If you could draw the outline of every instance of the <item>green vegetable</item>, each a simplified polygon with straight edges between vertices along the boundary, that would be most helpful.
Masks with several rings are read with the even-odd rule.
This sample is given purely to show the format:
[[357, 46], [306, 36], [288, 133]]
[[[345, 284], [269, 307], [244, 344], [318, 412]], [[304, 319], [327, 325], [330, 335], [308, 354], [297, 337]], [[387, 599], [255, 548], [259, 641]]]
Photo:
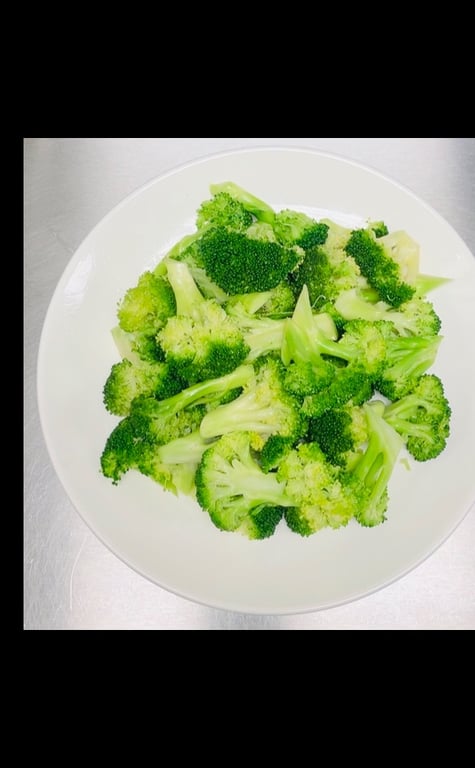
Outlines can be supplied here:
[[196, 211], [196, 229], [177, 241], [152, 271], [144, 272], [118, 303], [116, 323], [111, 333], [121, 360], [113, 364], [102, 389], [105, 408], [119, 419], [106, 439], [100, 462], [102, 474], [116, 485], [127, 471], [138, 471], [170, 493], [192, 496], [218, 529], [258, 540], [273, 536], [279, 524], [306, 538], [324, 528], [338, 529], [352, 522], [369, 528], [383, 523], [388, 513], [391, 476], [402, 451], [419, 463], [438, 458], [444, 450], [450, 435], [451, 410], [441, 379], [430, 372], [442, 342], [440, 316], [425, 294], [447, 283], [445, 278], [419, 272], [419, 245], [404, 231], [390, 231], [384, 221], [369, 221], [366, 227], [352, 231], [328, 219], [317, 220], [300, 210], [278, 210], [231, 181], [210, 185], [211, 196]]

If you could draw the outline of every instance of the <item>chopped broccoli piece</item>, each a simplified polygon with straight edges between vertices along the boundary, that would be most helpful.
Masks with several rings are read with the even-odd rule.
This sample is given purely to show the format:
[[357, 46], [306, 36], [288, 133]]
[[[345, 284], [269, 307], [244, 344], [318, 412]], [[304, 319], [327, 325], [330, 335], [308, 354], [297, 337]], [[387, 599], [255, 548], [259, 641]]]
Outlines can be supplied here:
[[285, 209], [276, 214], [273, 224], [273, 228], [279, 241], [284, 245], [288, 246], [297, 245], [306, 250], [325, 243], [328, 235], [329, 228], [327, 224], [315, 221], [304, 213]]
[[230, 295], [266, 291], [278, 286], [297, 265], [301, 259], [301, 254], [296, 250], [290, 249], [269, 240], [252, 238], [243, 233], [217, 228], [205, 233], [199, 244], [201, 258], [208, 275], [220, 288]]
[[311, 309], [307, 287], [303, 287], [292, 318], [285, 321], [284, 335], [282, 347], [282, 360], [287, 366], [291, 360], [298, 363], [318, 363], [322, 354], [341, 359], [359, 366], [369, 374], [376, 374], [381, 368], [384, 361], [386, 349], [385, 339], [376, 324], [361, 320], [356, 320], [346, 325], [344, 334], [339, 341], [335, 341], [323, 327], [323, 319], [331, 329], [332, 336], [336, 337], [336, 329], [329, 315], [314, 315]]
[[404, 444], [403, 440], [392, 426], [383, 418], [384, 404], [376, 401], [362, 406], [367, 418], [368, 434], [368, 441], [365, 451], [350, 472], [352, 482], [348, 486], [353, 488], [354, 497], [358, 504], [356, 518], [362, 526], [371, 527], [384, 522], [389, 500], [388, 485], [400, 452]]
[[285, 484], [285, 495], [294, 503], [284, 512], [287, 525], [295, 532], [303, 536], [310, 536], [325, 527], [338, 528], [347, 525], [357, 512], [358, 508], [352, 489], [341, 469], [331, 464], [316, 443], [306, 443], [291, 451], [283, 458], [277, 470], [277, 479]]
[[403, 280], [398, 263], [387, 253], [382, 243], [383, 237], [377, 241], [371, 231], [361, 229], [353, 231], [349, 240], [345, 247], [346, 253], [353, 258], [368, 281], [377, 291], [381, 299], [394, 307], [398, 307], [414, 296], [414, 288]]
[[226, 192], [219, 192], [213, 196], [211, 200], [204, 201], [198, 210], [196, 224], [199, 231], [208, 226], [227, 227], [238, 231], [246, 229], [253, 223], [253, 216], [238, 200]]
[[306, 424], [304, 424], [300, 408], [300, 399], [285, 390], [285, 368], [277, 357], [267, 356], [256, 361], [256, 375], [243, 387], [243, 392], [238, 398], [207, 413], [203, 419], [200, 429], [203, 438], [207, 439], [233, 432], [238, 428], [243, 431], [254, 432], [267, 438], [271, 435], [279, 435], [297, 440], [305, 431]]
[[386, 254], [398, 265], [399, 275], [402, 281], [414, 287], [419, 273], [419, 269], [420, 251], [419, 244], [404, 231], [401, 230], [388, 233], [380, 238], [379, 242], [384, 249]]
[[206, 300], [199, 291], [186, 263], [170, 260], [167, 265], [169, 279], [176, 297], [177, 315], [169, 319], [163, 328], [158, 333], [157, 338], [166, 360], [188, 384], [225, 375], [240, 365], [248, 355], [249, 349], [239, 328], [226, 311], [212, 299]]
[[272, 224], [274, 220], [275, 214], [274, 210], [266, 203], [233, 182], [222, 182], [224, 183], [212, 184], [209, 189], [214, 196], [220, 193], [226, 193], [232, 198], [237, 201], [250, 213], [260, 221]]
[[253, 454], [250, 434], [245, 431], [235, 431], [222, 437], [204, 452], [196, 474], [196, 496], [201, 507], [208, 512], [213, 523], [220, 529], [226, 531], [237, 531], [251, 539], [262, 539], [272, 535], [283, 514], [283, 507], [290, 503], [284, 494], [284, 485], [278, 481], [275, 474], [263, 472]]
[[423, 374], [412, 390], [402, 398], [388, 405], [384, 412], [384, 418], [405, 440], [408, 451], [418, 461], [426, 461], [437, 457], [445, 448], [450, 432], [451, 409], [445, 396], [442, 382], [439, 377], [432, 374]]
[[118, 313], [119, 325], [124, 331], [154, 334], [163, 326], [167, 319], [175, 314], [176, 309], [174, 293], [166, 277], [157, 276], [150, 272], [146, 272], [140, 276], [137, 286], [128, 290], [118, 306]]
[[389, 232], [387, 225], [382, 221], [369, 222], [368, 228], [374, 232], [376, 238], [380, 238], [388, 234]]
[[396, 310], [384, 302], [371, 303], [354, 289], [340, 293], [334, 305], [338, 313], [347, 321], [359, 318], [371, 321], [385, 320], [392, 323], [401, 335], [411, 334], [421, 336], [437, 335], [441, 327], [441, 322], [439, 317], [436, 313], [432, 304], [428, 301], [416, 296], [408, 300]]
[[[380, 372], [376, 385], [379, 392], [391, 400], [399, 399], [412, 390], [419, 377], [427, 371], [434, 364], [443, 336], [411, 336], [403, 337], [395, 335], [389, 330], [386, 340], [386, 359], [383, 368]], [[377, 324], [381, 329], [392, 325], [382, 321]]]
[[327, 459], [333, 464], [349, 468], [358, 460], [363, 445], [368, 439], [367, 419], [362, 407], [349, 404], [341, 408], [327, 410], [318, 417], [310, 419], [308, 435], [310, 441], [317, 442]]
[[139, 396], [154, 396], [158, 398], [165, 398], [177, 394], [183, 387], [183, 383], [171, 367], [164, 363], [150, 363], [143, 361], [133, 363], [124, 358], [121, 362], [114, 364], [104, 386], [103, 392], [104, 404], [110, 413], [120, 416], [125, 416], [129, 413], [133, 400]]
[[101, 466], [104, 475], [117, 483], [125, 472], [130, 469], [136, 469], [157, 479], [155, 470], [162, 464], [157, 458], [156, 448], [193, 432], [200, 426], [205, 410], [205, 406], [235, 389], [240, 388], [255, 374], [252, 365], [242, 365], [226, 376], [196, 384], [181, 391], [177, 394], [160, 401], [152, 397], [136, 397], [132, 404], [130, 414], [117, 425], [107, 440], [101, 459]]

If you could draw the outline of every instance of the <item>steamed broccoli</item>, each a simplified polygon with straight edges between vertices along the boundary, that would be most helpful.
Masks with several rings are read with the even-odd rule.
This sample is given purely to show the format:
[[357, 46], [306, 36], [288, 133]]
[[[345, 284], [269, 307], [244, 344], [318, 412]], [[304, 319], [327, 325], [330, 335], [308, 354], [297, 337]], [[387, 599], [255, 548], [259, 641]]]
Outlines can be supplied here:
[[284, 209], [277, 213], [273, 222], [273, 228], [280, 243], [287, 246], [297, 245], [306, 250], [325, 243], [328, 235], [328, 224], [318, 222], [312, 219], [303, 212], [298, 212], [288, 209]]
[[152, 363], [141, 361], [133, 363], [125, 358], [121, 362], [114, 364], [104, 386], [103, 393], [104, 404], [110, 413], [120, 416], [127, 415], [135, 398], [139, 396], [154, 396], [160, 399], [174, 395], [183, 388], [183, 383], [170, 366], [164, 363]]
[[167, 319], [175, 314], [176, 309], [174, 293], [166, 277], [154, 274], [150, 272], [146, 272], [140, 276], [137, 286], [128, 290], [118, 306], [118, 313], [119, 325], [125, 332], [139, 332], [143, 334], [154, 334], [163, 326]]
[[199, 242], [200, 258], [209, 277], [223, 290], [230, 295], [267, 291], [279, 285], [297, 265], [302, 257], [298, 250], [285, 247], [267, 239], [258, 239], [241, 232], [231, 231], [224, 228], [216, 228], [207, 231]]
[[426, 374], [421, 376], [411, 391], [400, 399], [388, 405], [384, 412], [384, 418], [404, 438], [408, 450], [417, 461], [424, 461], [435, 458], [444, 450], [450, 431], [451, 410], [440, 378], [432, 374]]
[[330, 409], [324, 412], [320, 416], [310, 419], [308, 437], [310, 441], [317, 442], [330, 463], [351, 469], [360, 456], [362, 449], [368, 438], [368, 430], [366, 416], [362, 407], [348, 404], [340, 408]]
[[206, 405], [234, 390], [239, 391], [254, 374], [253, 366], [242, 365], [226, 376], [196, 384], [179, 392], [175, 395], [159, 401], [152, 397], [139, 397], [134, 399], [129, 415], [119, 423], [108, 438], [101, 459], [101, 466], [104, 475], [117, 483], [125, 472], [130, 469], [136, 469], [155, 478], [160, 482], [160, 477], [155, 477], [157, 468], [161, 462], [157, 459], [156, 448], [195, 431], [200, 425], [206, 410]]
[[212, 299], [204, 299], [185, 263], [169, 260], [167, 264], [168, 276], [176, 298], [177, 315], [169, 319], [157, 335], [158, 342], [165, 355], [165, 361], [170, 364], [183, 380], [190, 384], [227, 374], [243, 362], [250, 350], [239, 328], [222, 308]]
[[336, 336], [336, 329], [329, 315], [314, 315], [311, 309], [307, 287], [303, 287], [292, 318], [285, 321], [282, 349], [282, 360], [287, 366], [290, 361], [301, 363], [317, 363], [322, 355], [334, 357], [357, 365], [369, 374], [375, 374], [381, 369], [385, 356], [386, 347], [384, 338], [376, 324], [361, 320], [352, 321], [346, 325], [344, 334], [339, 341], [335, 341], [322, 327], [322, 316], [332, 329], [332, 336]]
[[399, 265], [386, 251], [382, 243], [384, 238], [376, 239], [373, 232], [369, 230], [361, 229], [353, 231], [350, 238], [345, 247], [347, 255], [352, 257], [371, 286], [375, 288], [382, 300], [394, 307], [398, 307], [413, 297], [415, 291], [413, 287], [404, 281]]
[[419, 377], [427, 371], [434, 364], [442, 338], [441, 336], [409, 336], [403, 337], [395, 335], [391, 330], [391, 324], [382, 321], [378, 323], [380, 328], [389, 328], [389, 331], [383, 331], [386, 335], [386, 356], [384, 366], [379, 374], [376, 386], [379, 392], [391, 400], [399, 399], [410, 391], [414, 386]]
[[256, 370], [255, 377], [246, 383], [240, 396], [231, 402], [213, 409], [204, 416], [200, 429], [202, 437], [207, 439], [238, 430], [257, 433], [265, 438], [276, 434], [296, 440], [305, 433], [305, 426], [300, 409], [300, 400], [285, 389], [284, 379], [285, 369], [280, 360], [270, 356], [260, 358], [255, 364]]
[[379, 238], [383, 237], [389, 233], [387, 225], [382, 221], [376, 221], [369, 223], [367, 228], [373, 231], [376, 237]]
[[259, 220], [271, 224], [274, 222], [275, 213], [271, 206], [244, 189], [233, 182], [224, 182], [210, 185], [210, 192], [215, 196], [221, 193], [225, 193], [233, 199], [241, 204], [245, 209]]
[[379, 400], [362, 406], [367, 418], [368, 436], [367, 444], [363, 453], [351, 470], [349, 485], [353, 490], [354, 498], [358, 506], [356, 517], [360, 524], [367, 527], [372, 527], [384, 522], [389, 500], [388, 485], [401, 449], [404, 445], [404, 441], [392, 426], [383, 418], [384, 404]]
[[421, 336], [437, 335], [441, 327], [441, 322], [439, 317], [436, 313], [432, 304], [428, 301], [416, 296], [404, 303], [396, 310], [385, 302], [379, 301], [375, 303], [368, 301], [354, 289], [340, 293], [334, 304], [336, 311], [347, 321], [359, 318], [371, 321], [385, 320], [391, 322], [402, 336], [410, 334]]
[[398, 265], [399, 275], [402, 281], [414, 287], [419, 273], [420, 248], [418, 243], [405, 231], [398, 230], [381, 236], [378, 241], [383, 248], [386, 254]]
[[277, 470], [277, 477], [280, 482], [285, 484], [285, 495], [294, 503], [285, 510], [285, 519], [291, 530], [303, 536], [308, 536], [325, 527], [337, 528], [347, 525], [359, 510], [352, 488], [342, 470], [330, 463], [316, 443], [306, 443], [291, 451], [283, 458]]
[[244, 230], [251, 226], [253, 222], [253, 216], [237, 199], [232, 197], [228, 192], [219, 192], [213, 196], [211, 200], [204, 201], [198, 210], [197, 214], [196, 225], [198, 230], [203, 230], [203, 228], [208, 226], [221, 227], [227, 227], [239, 231]]
[[272, 535], [283, 514], [283, 507], [291, 503], [285, 495], [284, 486], [273, 473], [264, 474], [254, 454], [251, 445], [251, 434], [240, 429], [222, 437], [204, 452], [196, 473], [196, 496], [201, 507], [208, 512], [213, 523], [220, 529], [226, 531], [236, 531], [252, 539], [263, 539]]

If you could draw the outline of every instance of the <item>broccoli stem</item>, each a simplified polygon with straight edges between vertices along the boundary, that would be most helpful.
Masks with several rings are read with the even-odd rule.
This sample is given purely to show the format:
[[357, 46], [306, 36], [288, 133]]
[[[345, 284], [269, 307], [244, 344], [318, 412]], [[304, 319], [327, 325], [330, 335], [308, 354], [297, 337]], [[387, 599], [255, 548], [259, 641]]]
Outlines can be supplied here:
[[192, 405], [196, 405], [206, 403], [216, 395], [227, 393], [233, 389], [243, 387], [254, 375], [254, 369], [252, 365], [242, 365], [227, 375], [195, 384], [183, 390], [178, 394], [163, 400], [157, 402], [157, 414], [164, 417], [170, 416]]
[[175, 295], [176, 303], [176, 315], [190, 316], [194, 317], [197, 307], [204, 303], [205, 299], [199, 290], [191, 273], [186, 263], [177, 261], [170, 259], [167, 263], [167, 276]]

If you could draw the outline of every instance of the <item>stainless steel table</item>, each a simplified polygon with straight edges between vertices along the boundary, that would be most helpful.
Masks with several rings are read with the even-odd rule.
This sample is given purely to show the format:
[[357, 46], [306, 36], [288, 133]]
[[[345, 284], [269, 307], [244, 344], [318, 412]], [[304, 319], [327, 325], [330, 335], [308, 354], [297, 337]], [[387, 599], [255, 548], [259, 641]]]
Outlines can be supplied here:
[[177, 165], [210, 153], [249, 146], [299, 146], [337, 153], [369, 165], [405, 184], [442, 214], [475, 253], [475, 138], [102, 138], [70, 139], [30, 138], [25, 140], [25, 586], [24, 625], [26, 629], [127, 629], [195, 630], [276, 629], [475, 629], [475, 515], [472, 509], [455, 532], [434, 555], [398, 582], [377, 593], [353, 603], [317, 613], [284, 617], [244, 615], [203, 607], [164, 591], [129, 569], [95, 538], [71, 505], [51, 465], [41, 433], [36, 402], [36, 359], [42, 323], [57, 281], [73, 253], [92, 227], [118, 202], [137, 187]]

